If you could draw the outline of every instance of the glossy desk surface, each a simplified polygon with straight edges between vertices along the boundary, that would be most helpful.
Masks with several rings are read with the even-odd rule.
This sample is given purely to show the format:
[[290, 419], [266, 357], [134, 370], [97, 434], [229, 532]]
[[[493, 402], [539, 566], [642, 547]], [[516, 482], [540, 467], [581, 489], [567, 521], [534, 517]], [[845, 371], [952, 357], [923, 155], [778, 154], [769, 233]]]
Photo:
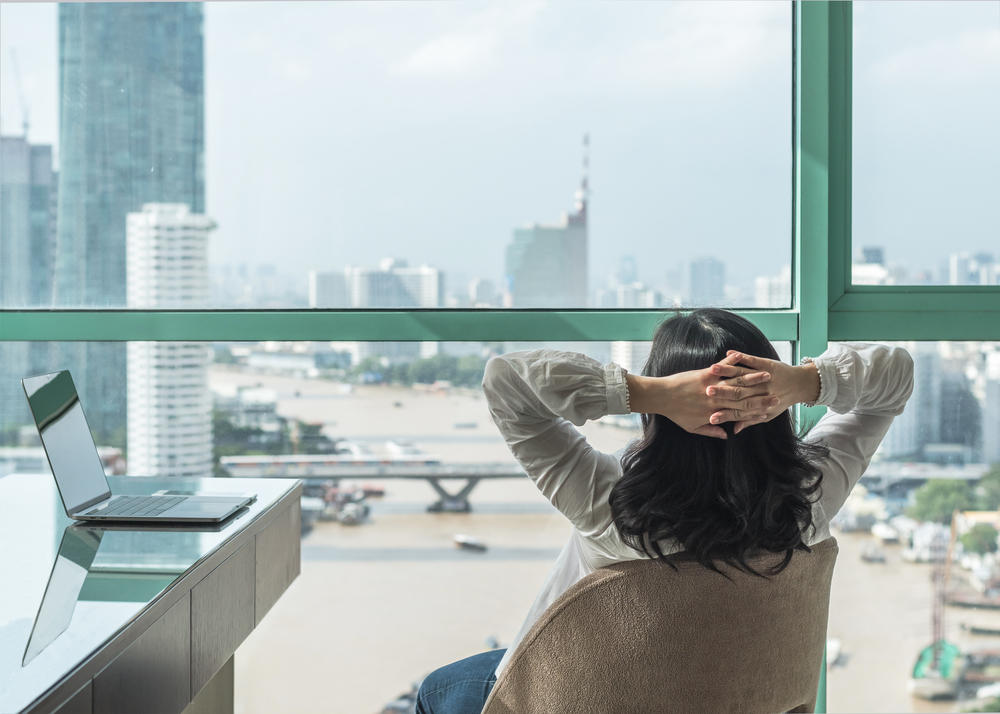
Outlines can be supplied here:
[[156, 526], [156, 530], [106, 525], [81, 527], [66, 516], [50, 474], [16, 474], [0, 478], [0, 712], [21, 711], [129, 624], [191, 568], [208, 557], [297, 487], [299, 482], [291, 479], [198, 479], [110, 477], [112, 493], [146, 495], [167, 491], [207, 495], [257, 494], [257, 501], [219, 526]]

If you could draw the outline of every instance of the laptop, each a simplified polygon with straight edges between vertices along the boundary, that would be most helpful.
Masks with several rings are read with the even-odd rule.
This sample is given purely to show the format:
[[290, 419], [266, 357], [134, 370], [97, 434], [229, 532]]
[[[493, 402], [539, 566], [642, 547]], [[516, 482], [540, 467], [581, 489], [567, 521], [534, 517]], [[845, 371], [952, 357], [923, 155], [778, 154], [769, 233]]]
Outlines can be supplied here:
[[112, 494], [76, 389], [69, 372], [65, 370], [21, 380], [30, 408], [67, 515], [76, 520], [147, 522], [157, 523], [182, 522], [217, 522], [225, 520], [256, 499], [256, 495], [209, 496], [157, 495], [141, 496]]

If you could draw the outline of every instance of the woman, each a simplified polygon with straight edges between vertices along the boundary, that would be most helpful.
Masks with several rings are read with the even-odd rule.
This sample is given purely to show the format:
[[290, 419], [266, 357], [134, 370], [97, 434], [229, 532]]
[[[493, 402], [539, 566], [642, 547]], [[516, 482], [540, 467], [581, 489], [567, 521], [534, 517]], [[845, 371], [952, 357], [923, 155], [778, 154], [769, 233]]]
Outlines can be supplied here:
[[[583, 354], [550, 350], [515, 352], [488, 361], [483, 386], [492, 416], [512, 452], [547, 499], [573, 523], [573, 532], [510, 648], [481, 653], [433, 671], [421, 685], [417, 699], [417, 714], [479, 713], [493, 685], [519, 643], [540, 615], [570, 586], [595, 569], [628, 559], [665, 556], [686, 549], [708, 568], [721, 560], [754, 573], [745, 560], [759, 550], [786, 553], [780, 571], [795, 551], [829, 538], [829, 523], [867, 467], [869, 460], [912, 391], [912, 362], [906, 350], [879, 345], [839, 344], [797, 367], [783, 364], [764, 335], [749, 321], [723, 310], [705, 309], [667, 320], [658, 327], [642, 376], [630, 374], [614, 363], [603, 366]], [[574, 427], [607, 414], [631, 413], [642, 413], [643, 436], [628, 446], [621, 460], [593, 449]], [[797, 403], [826, 405], [827, 413], [804, 438], [796, 437], [788, 408]]]

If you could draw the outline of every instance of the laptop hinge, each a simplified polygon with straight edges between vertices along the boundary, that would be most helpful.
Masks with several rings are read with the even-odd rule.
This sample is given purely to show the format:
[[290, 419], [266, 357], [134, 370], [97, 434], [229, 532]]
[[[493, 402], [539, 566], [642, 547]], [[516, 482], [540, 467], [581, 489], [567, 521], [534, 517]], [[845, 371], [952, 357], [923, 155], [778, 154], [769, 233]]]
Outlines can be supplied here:
[[112, 495], [110, 491], [86, 502], [72, 511], [69, 515], [76, 516], [98, 504], [106, 500], [110, 500]]

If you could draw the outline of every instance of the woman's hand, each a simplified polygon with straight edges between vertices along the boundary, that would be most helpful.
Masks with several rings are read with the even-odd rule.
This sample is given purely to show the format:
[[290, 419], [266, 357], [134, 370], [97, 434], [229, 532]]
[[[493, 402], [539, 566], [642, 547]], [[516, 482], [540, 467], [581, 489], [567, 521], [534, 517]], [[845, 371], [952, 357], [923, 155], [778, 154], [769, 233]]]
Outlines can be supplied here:
[[[710, 424], [736, 421], [735, 434], [748, 426], [769, 421], [798, 402], [813, 402], [818, 398], [820, 387], [818, 371], [812, 363], [799, 366], [788, 365], [780, 361], [748, 355], [730, 350], [724, 363], [741, 365], [748, 370], [764, 371], [771, 375], [768, 393], [775, 399], [765, 409], [750, 409], [737, 406], [721, 409], [710, 416]], [[707, 387], [705, 394], [735, 401], [746, 398], [751, 390], [728, 378], [724, 383]], [[723, 374], [733, 369], [720, 363], [709, 368], [719, 374]]]
[[[711, 422], [712, 415], [761, 414], [778, 403], [770, 394], [771, 375], [766, 371], [737, 366], [738, 357], [730, 355], [710, 368], [689, 371], [661, 377], [650, 377], [628, 374], [626, 380], [628, 384], [630, 405], [633, 412], [663, 415], [690, 433], [726, 439], [726, 431], [718, 424], [738, 418], [721, 418]], [[727, 391], [709, 394], [709, 389], [720, 389], [725, 384]]]

